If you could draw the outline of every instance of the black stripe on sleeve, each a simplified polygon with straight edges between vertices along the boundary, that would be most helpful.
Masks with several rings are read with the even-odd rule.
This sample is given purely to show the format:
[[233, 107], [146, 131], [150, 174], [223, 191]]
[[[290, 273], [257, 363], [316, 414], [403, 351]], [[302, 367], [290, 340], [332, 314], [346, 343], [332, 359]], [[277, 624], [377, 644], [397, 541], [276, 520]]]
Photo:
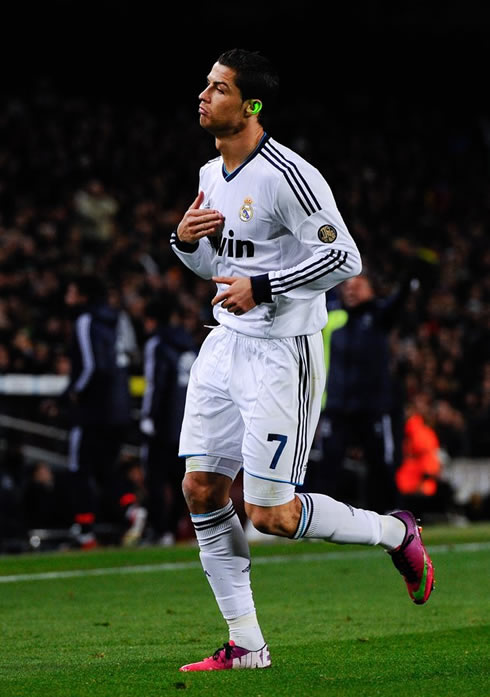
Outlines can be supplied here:
[[277, 149], [274, 149], [275, 153], [268, 145], [263, 149], [269, 156], [273, 158], [278, 168], [285, 168], [289, 174], [292, 181], [294, 181], [295, 188], [299, 191], [303, 199], [311, 211], [313, 213], [322, 209], [312, 192], [311, 189], [305, 179], [299, 171], [295, 164], [285, 159]]
[[194, 243], [190, 243], [182, 242], [178, 237], [176, 231], [173, 231], [170, 238], [170, 244], [175, 247], [180, 251], [189, 253], [193, 253], [197, 250], [199, 246], [199, 242]]
[[265, 149], [263, 149], [260, 154], [274, 167], [280, 171], [284, 176], [294, 194], [307, 216], [311, 215], [316, 211], [312, 209], [310, 204], [302, 197], [300, 192], [291, 178], [289, 169], [284, 167], [273, 160], [265, 151]]
[[324, 276], [329, 274], [345, 265], [348, 255], [345, 251], [336, 250], [335, 252], [329, 253], [319, 260], [318, 259], [308, 266], [295, 272], [280, 278], [273, 278], [270, 280], [271, 286], [271, 295], [281, 294], [307, 284]]
[[306, 179], [300, 171], [297, 166], [293, 161], [287, 159], [283, 153], [270, 142], [267, 145], [267, 149], [273, 150], [282, 161], [287, 164], [290, 168], [294, 168], [294, 169], [308, 191], [315, 206], [316, 206], [316, 210], [320, 210], [321, 206], [314, 194]]

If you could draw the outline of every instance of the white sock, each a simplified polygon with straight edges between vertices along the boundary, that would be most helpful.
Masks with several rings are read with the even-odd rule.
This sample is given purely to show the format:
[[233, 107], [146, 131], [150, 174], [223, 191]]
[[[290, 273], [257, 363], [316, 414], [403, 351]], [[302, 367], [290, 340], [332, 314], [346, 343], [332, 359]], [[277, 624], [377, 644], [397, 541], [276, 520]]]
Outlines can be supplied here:
[[302, 504], [302, 512], [299, 524], [293, 539], [306, 538], [317, 538], [326, 539], [337, 544], [356, 544], [375, 545], [380, 543], [383, 535], [381, 516], [375, 512], [353, 507], [338, 501], [326, 495], [305, 493], [297, 495]]
[[406, 530], [405, 524], [399, 519], [391, 515], [381, 515], [382, 533], [382, 537], [380, 543], [386, 550], [390, 551], [400, 546], [405, 538]]
[[250, 554], [246, 537], [231, 500], [224, 508], [205, 514], [191, 514], [200, 550], [200, 557], [205, 574], [212, 589], [221, 612], [230, 629], [230, 637], [237, 645], [250, 650], [258, 650], [266, 644], [255, 615], [255, 609], [250, 581]]
[[258, 650], [264, 646], [265, 642], [255, 612], [241, 616], [235, 619], [231, 619], [227, 620], [229, 628], [229, 638], [234, 641], [237, 646], [251, 650]]

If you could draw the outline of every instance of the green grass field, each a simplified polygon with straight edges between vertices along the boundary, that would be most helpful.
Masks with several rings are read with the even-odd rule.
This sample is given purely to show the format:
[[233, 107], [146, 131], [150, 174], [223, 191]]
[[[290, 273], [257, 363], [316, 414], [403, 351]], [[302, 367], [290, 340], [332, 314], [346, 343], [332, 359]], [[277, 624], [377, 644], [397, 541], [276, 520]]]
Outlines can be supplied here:
[[179, 665], [211, 654], [227, 637], [226, 629], [199, 564], [197, 549], [189, 545], [172, 548], [105, 549], [81, 553], [50, 553], [0, 558], [0, 697], [148, 697], [179, 694], [238, 697], [307, 696], [487, 697], [490, 693], [489, 665], [490, 551], [490, 523], [460, 528], [425, 528], [424, 535], [435, 565], [437, 588], [426, 606], [416, 606], [409, 600], [403, 581], [382, 550], [308, 542], [252, 546], [254, 593], [260, 621], [270, 647], [273, 666], [268, 670], [186, 674], [178, 672]]

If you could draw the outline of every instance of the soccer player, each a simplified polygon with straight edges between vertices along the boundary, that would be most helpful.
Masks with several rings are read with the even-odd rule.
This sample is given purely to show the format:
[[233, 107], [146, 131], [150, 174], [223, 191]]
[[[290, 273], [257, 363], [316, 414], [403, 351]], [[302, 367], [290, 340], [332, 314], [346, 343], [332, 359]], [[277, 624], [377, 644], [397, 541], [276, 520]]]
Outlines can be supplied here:
[[234, 477], [243, 466], [245, 511], [260, 532], [297, 539], [318, 537], [332, 542], [378, 545], [387, 550], [406, 581], [411, 598], [417, 603], [426, 603], [433, 586], [433, 570], [413, 514], [404, 510], [385, 515], [348, 506], [323, 494], [296, 493], [295, 487], [303, 483], [308, 455], [319, 416], [325, 381], [322, 329], [327, 320], [325, 291], [362, 271], [359, 252], [337, 208], [331, 190], [318, 170], [264, 132], [260, 117], [278, 88], [278, 77], [267, 59], [259, 54], [236, 48], [222, 54], [213, 66], [199, 100], [199, 124], [213, 135], [220, 155], [201, 168], [199, 193], [170, 239], [174, 250], [183, 263], [202, 278], [215, 280], [218, 291], [212, 302], [218, 326], [209, 333], [192, 368], [180, 440], [180, 456], [187, 458], [183, 489], [197, 536], [203, 568], [229, 630], [229, 640], [209, 658], [180, 667], [184, 671], [242, 668], [265, 668], [271, 665], [269, 650], [258, 622], [250, 582], [250, 555], [247, 540], [229, 495]]

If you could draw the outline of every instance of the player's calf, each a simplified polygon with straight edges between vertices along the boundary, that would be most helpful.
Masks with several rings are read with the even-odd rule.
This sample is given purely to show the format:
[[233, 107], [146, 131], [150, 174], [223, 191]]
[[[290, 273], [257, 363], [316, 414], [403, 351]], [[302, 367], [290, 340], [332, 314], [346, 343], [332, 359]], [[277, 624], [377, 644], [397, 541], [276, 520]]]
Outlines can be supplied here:
[[258, 531], [266, 534], [284, 537], [293, 537], [298, 526], [301, 512], [301, 503], [296, 497], [287, 503], [279, 505], [267, 507], [255, 505], [245, 502], [245, 511], [254, 526]]

